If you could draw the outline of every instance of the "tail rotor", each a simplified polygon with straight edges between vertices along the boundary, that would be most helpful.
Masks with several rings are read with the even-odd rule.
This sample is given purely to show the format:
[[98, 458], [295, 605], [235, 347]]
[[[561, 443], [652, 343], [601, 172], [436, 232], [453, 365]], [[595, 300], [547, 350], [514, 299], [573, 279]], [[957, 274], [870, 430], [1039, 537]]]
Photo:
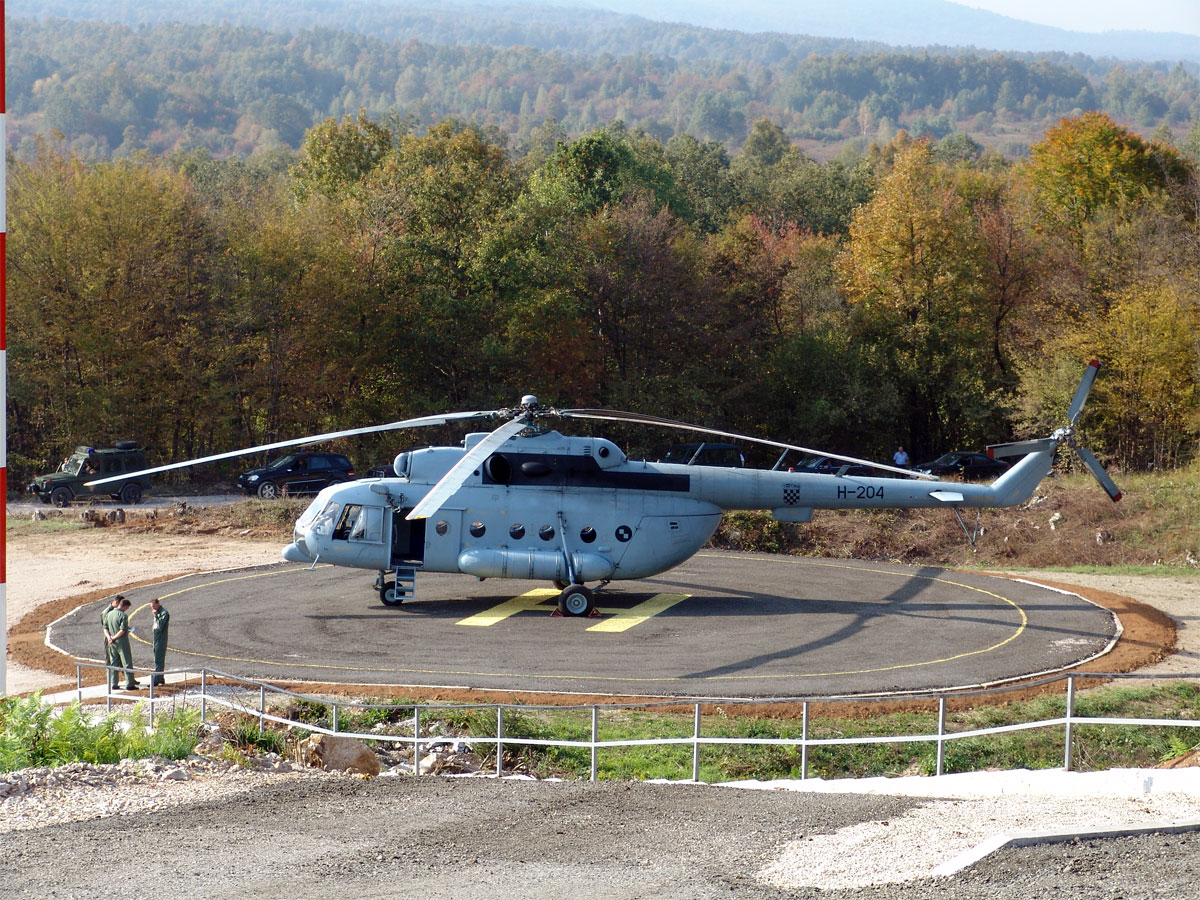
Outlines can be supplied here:
[[1020, 456], [1037, 451], [1052, 451], [1064, 444], [1073, 450], [1093, 476], [1114, 502], [1121, 500], [1122, 493], [1107, 473], [1104, 467], [1092, 452], [1078, 443], [1075, 437], [1075, 426], [1080, 417], [1100, 367], [1099, 361], [1092, 360], [1087, 366], [1067, 410], [1068, 425], [1058, 429], [1048, 438], [988, 446], [987, 451], [990, 456], [997, 458]]

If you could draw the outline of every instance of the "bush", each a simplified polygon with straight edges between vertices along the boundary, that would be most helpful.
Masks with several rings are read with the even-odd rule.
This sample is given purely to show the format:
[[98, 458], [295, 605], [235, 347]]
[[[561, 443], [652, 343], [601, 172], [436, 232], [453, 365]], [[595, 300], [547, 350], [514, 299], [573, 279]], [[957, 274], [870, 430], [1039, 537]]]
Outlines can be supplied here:
[[108, 715], [98, 718], [78, 703], [67, 706], [55, 716], [53, 707], [41, 701], [41, 694], [0, 700], [0, 771], [9, 771], [36, 766], [57, 766], [72, 762], [114, 763], [126, 758], [139, 758], [157, 755], [172, 759], [184, 758], [193, 751], [200, 738], [198, 711], [180, 710], [158, 719], [157, 729], [151, 730], [147, 727], [142, 707], [138, 705], [129, 713]]

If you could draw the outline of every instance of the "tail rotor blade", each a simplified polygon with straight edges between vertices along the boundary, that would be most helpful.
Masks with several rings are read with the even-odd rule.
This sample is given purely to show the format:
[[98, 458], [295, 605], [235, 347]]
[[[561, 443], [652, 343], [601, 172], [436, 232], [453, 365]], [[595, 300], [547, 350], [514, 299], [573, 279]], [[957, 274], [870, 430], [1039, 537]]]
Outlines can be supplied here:
[[1085, 369], [1082, 379], [1070, 403], [1067, 414], [1070, 424], [1074, 425], [1080, 414], [1089, 394], [1099, 369], [1100, 365], [1098, 361], [1092, 360]]
[[1076, 452], [1089, 470], [1114, 502], [1120, 501], [1122, 495], [1121, 491], [1109, 476], [1100, 462], [1089, 450], [1083, 447], [1074, 447]]

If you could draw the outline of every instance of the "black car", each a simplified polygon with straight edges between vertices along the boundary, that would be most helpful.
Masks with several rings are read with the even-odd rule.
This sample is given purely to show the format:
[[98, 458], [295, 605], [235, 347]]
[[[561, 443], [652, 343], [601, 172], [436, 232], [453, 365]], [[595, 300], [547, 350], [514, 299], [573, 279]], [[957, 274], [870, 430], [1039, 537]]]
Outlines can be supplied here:
[[248, 494], [257, 496], [262, 499], [273, 499], [282, 494], [316, 493], [328, 485], [350, 481], [356, 477], [350, 459], [341, 454], [320, 452], [293, 452], [275, 459], [265, 466], [250, 469], [240, 474], [237, 479], [238, 486]]
[[958, 451], [945, 454], [937, 459], [916, 465], [914, 469], [936, 476], [958, 475], [968, 480], [977, 479], [990, 480], [1000, 475], [1009, 468], [1009, 463], [995, 459], [983, 453], [975, 452]]

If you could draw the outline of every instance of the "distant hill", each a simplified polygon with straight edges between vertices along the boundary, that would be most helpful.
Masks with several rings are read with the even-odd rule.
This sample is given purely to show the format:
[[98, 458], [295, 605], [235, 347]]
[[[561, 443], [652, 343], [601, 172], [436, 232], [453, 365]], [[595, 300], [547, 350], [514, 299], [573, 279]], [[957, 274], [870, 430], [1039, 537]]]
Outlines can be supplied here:
[[[365, 112], [371, 117], [408, 116], [419, 128], [453, 116], [500, 130], [520, 145], [541, 135], [548, 118], [571, 137], [618, 119], [664, 142], [683, 132], [737, 150], [754, 121], [768, 117], [809, 154], [827, 160], [849, 143], [864, 151], [872, 141], [887, 143], [899, 128], [939, 140], [959, 133], [1009, 156], [1021, 156], [1058, 119], [1096, 108], [1145, 134], [1188, 135], [1200, 117], [1200, 78], [1183, 63], [1127, 66], [1082, 55], [983, 52], [945, 48], [900, 50], [876, 43], [784, 34], [757, 34], [647, 21], [612, 13], [547, 8], [544, 17], [517, 6], [440, 7], [296, 0], [180, 0], [169, 8], [149, 3], [120, 6], [129, 22], [14, 16], [26, 0], [8, 6], [6, 75], [9, 147], [23, 154], [35, 149], [37, 136], [59, 131], [77, 153], [98, 157], [203, 146], [219, 156], [298, 146], [305, 132], [320, 121]], [[96, 11], [117, 5], [96, 0], [44, 0], [46, 11]], [[182, 24], [159, 19], [187, 14], [200, 21]], [[322, 24], [337, 12], [339, 27]], [[227, 10], [230, 21], [210, 21]]]
[[807, 36], [843, 44], [850, 41], [904, 48], [978, 49], [1016, 52], [1077, 54], [1126, 60], [1200, 63], [1200, 37], [1169, 31], [1168, 23], [1150, 23], [1147, 31], [1091, 33], [1044, 26], [941, 0], [807, 0], [801, 4], [767, 0], [654, 0], [555, 0], [543, 3], [521, 3], [510, 0], [256, 0], [143, 0], [137, 4], [118, 0], [8, 0], [8, 15], [15, 17], [53, 17], [107, 21], [137, 26], [172, 21], [199, 24], [223, 23], [261, 27], [272, 30], [322, 27], [356, 31], [385, 39], [416, 38], [437, 43], [483, 43], [495, 46], [527, 44], [538, 48], [590, 52], [588, 33], [624, 33], [636, 43], [639, 23], [683, 23], [711, 29]]
[[778, 0], [740, 0], [736, 4], [721, 0], [657, 0], [652, 4], [631, 0], [558, 0], [563, 5], [603, 8], [664, 21], [684, 22], [706, 27], [754, 32], [775, 32], [876, 41], [899, 47], [948, 46], [1008, 51], [1081, 53], [1128, 60], [1200, 62], [1200, 37], [1171, 31], [1168, 23], [1147, 23], [1147, 31], [1118, 31], [1099, 33], [1066, 30], [1029, 22], [942, 0], [806, 0], [797, 3]]

